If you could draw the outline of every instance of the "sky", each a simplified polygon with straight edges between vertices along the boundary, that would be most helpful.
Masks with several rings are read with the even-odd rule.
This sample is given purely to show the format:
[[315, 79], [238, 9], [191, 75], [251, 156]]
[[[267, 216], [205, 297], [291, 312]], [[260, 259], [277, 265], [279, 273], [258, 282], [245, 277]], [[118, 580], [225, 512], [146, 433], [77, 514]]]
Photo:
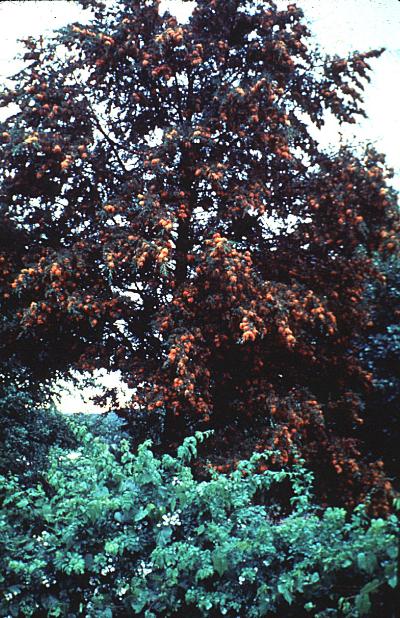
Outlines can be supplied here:
[[[326, 53], [344, 55], [351, 51], [366, 51], [370, 49], [385, 47], [386, 51], [380, 58], [372, 61], [374, 72], [365, 92], [365, 107], [369, 117], [342, 130], [334, 121], [329, 121], [322, 131], [314, 133], [324, 147], [338, 144], [341, 130], [344, 139], [354, 142], [370, 142], [387, 155], [387, 163], [394, 168], [396, 175], [393, 184], [400, 190], [400, 0], [298, 0], [297, 4], [303, 9], [310, 28], [316, 40]], [[19, 2], [4, 1], [0, 3], [0, 84], [21, 67], [21, 62], [14, 59], [21, 49], [18, 39], [47, 33], [75, 21], [85, 21], [85, 14], [74, 2], [65, 0], [27, 0]], [[65, 391], [60, 404], [61, 410], [97, 411], [96, 407], [84, 401], [89, 391], [80, 395], [75, 391], [69, 394]], [[184, 5], [178, 0], [162, 0], [160, 9], [167, 9], [184, 21], [194, 4], [187, 1]], [[107, 377], [108, 385], [115, 384], [115, 377]], [[288, 3], [278, 0], [277, 5], [284, 7]]]

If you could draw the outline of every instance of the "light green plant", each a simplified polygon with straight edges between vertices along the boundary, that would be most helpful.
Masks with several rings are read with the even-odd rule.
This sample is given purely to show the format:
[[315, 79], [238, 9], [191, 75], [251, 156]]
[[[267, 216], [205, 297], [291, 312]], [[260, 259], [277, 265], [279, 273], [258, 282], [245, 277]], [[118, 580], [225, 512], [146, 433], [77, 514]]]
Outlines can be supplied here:
[[[149, 618], [161, 616], [221, 616], [257, 618], [263, 616], [297, 616], [306, 612], [311, 616], [367, 616], [396, 585], [398, 518], [393, 515], [386, 519], [369, 519], [362, 505], [349, 517], [343, 509], [332, 508], [320, 513], [312, 500], [312, 475], [300, 466], [295, 469], [257, 472], [260, 460], [268, 460], [268, 454], [255, 454], [229, 475], [212, 471], [209, 479], [201, 481], [194, 479], [191, 464], [197, 455], [198, 443], [207, 436], [199, 433], [185, 440], [175, 457], [169, 455], [155, 456], [148, 440], [132, 455], [128, 441], [122, 440], [117, 451], [82, 427], [71, 424], [79, 445], [73, 453], [54, 447], [50, 454], [50, 466], [41, 484], [28, 489], [22, 488], [16, 476], [0, 476], [0, 489], [3, 507], [0, 513], [1, 575], [1, 616], [83, 616], [100, 618], [134, 616]], [[270, 506], [276, 491], [287, 486], [289, 507], [279, 513]]]

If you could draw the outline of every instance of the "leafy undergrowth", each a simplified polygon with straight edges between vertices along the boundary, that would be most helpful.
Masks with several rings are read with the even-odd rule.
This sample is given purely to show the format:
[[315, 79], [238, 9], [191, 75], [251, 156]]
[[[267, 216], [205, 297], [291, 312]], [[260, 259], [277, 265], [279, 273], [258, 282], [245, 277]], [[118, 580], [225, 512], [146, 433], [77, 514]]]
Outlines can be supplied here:
[[[128, 441], [122, 439], [118, 447], [95, 437], [84, 427], [69, 421], [79, 444], [75, 451], [52, 447], [47, 468], [39, 485], [25, 489], [17, 476], [0, 476], [3, 509], [0, 513], [1, 549], [1, 595], [0, 611], [2, 616], [86, 616], [90, 617], [135, 616], [150, 618], [161, 616], [222, 616], [254, 618], [264, 616], [393, 616], [396, 582], [397, 542], [400, 522], [395, 514], [385, 519], [369, 519], [363, 505], [349, 514], [342, 508], [319, 509], [314, 503], [312, 491], [313, 475], [300, 465], [292, 469], [260, 471], [260, 463], [272, 455], [260, 452], [240, 463], [234, 472], [225, 475], [212, 470], [207, 480], [195, 480], [191, 469], [199, 443], [208, 435], [199, 433], [183, 442], [175, 455], [155, 456], [148, 440], [132, 455]], [[283, 512], [274, 500], [275, 488], [287, 485], [290, 508]]]

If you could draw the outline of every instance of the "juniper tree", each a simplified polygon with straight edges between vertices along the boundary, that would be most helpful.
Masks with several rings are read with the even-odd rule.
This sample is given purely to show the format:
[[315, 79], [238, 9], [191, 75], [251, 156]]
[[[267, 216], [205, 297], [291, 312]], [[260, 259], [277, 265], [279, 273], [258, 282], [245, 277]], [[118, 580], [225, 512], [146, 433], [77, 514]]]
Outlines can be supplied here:
[[370, 63], [381, 51], [327, 57], [314, 45], [300, 8], [292, 4], [282, 11], [272, 2], [246, 2], [242, 0], [198, 0], [189, 21], [181, 23], [168, 12], [162, 13], [156, 0], [117, 0], [108, 3], [80, 0], [91, 16], [88, 24], [73, 23], [48, 40], [26, 39], [26, 66], [2, 92], [2, 106], [16, 104], [19, 110], [2, 123], [1, 218], [15, 238], [6, 233], [1, 254], [2, 358], [12, 356], [41, 380], [73, 368], [119, 370], [134, 394], [128, 413], [129, 418], [145, 413], [151, 423], [162, 421], [164, 445], [197, 428], [215, 428], [215, 447], [229, 463], [244, 450], [275, 448], [278, 463], [289, 463], [299, 452], [319, 473], [321, 491], [352, 504], [374, 486], [384, 493], [391, 488], [377, 463], [366, 460], [359, 439], [365, 402], [371, 389], [372, 376], [362, 365], [354, 342], [371, 329], [371, 314], [364, 292], [367, 282], [382, 277], [374, 265], [374, 256], [396, 253], [398, 240], [398, 210], [383, 158], [371, 149], [360, 155], [348, 147], [327, 155], [311, 135], [310, 125], [321, 128], [328, 113], [343, 123], [353, 123], [363, 112], [361, 95], [370, 70]]

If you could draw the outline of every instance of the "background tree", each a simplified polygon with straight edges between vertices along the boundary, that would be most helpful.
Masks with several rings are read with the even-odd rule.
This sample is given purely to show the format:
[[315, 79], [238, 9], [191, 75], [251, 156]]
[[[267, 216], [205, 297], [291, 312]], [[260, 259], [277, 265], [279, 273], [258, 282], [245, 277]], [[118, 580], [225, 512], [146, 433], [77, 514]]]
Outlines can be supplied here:
[[373, 316], [367, 338], [359, 343], [361, 360], [374, 376], [373, 384], [374, 388], [367, 402], [365, 432], [365, 439], [374, 454], [379, 457], [384, 443], [385, 461], [388, 472], [396, 478], [399, 466], [398, 438], [400, 434], [400, 382], [398, 369], [400, 361], [400, 328], [399, 324], [400, 308], [400, 265], [397, 254], [391, 258], [380, 262], [379, 266], [384, 274], [384, 280], [370, 287], [370, 301], [373, 306]]
[[[352, 122], [363, 112], [361, 95], [370, 67], [367, 61], [381, 52], [356, 53], [347, 58], [325, 57], [311, 44], [301, 9], [292, 4], [280, 11], [272, 2], [248, 3], [243, 0], [199, 0], [188, 23], [179, 24], [174, 16], [159, 13], [157, 0], [106, 3], [84, 0], [80, 3], [92, 11], [91, 25], [73, 24], [48, 42], [26, 40], [28, 67], [15, 77], [15, 89], [3, 91], [3, 105], [16, 102], [21, 110], [3, 123], [1, 214], [4, 225], [13, 229], [21, 241], [6, 244], [2, 253], [3, 359], [12, 355], [40, 381], [70, 369], [120, 369], [128, 385], [137, 389], [128, 416], [146, 415], [149, 427], [159, 422], [164, 446], [197, 427], [216, 428], [215, 450], [229, 462], [242, 451], [275, 447], [281, 464], [292, 460], [294, 446], [318, 472], [319, 489], [327, 498], [352, 504], [374, 487], [383, 509], [390, 483], [384, 479], [380, 462], [368, 461], [360, 439], [372, 377], [360, 361], [356, 342], [371, 328], [371, 313], [365, 293], [367, 283], [382, 277], [372, 258], [377, 252], [387, 256], [397, 251], [399, 217], [394, 192], [385, 184], [388, 176], [382, 157], [370, 149], [359, 156], [344, 148], [330, 156], [321, 152], [309, 131], [309, 123], [322, 127], [327, 111], [341, 122]], [[279, 233], [270, 228], [267, 216], [282, 224]], [[296, 217], [291, 230], [285, 225], [289, 215]]]
[[0, 475], [17, 474], [22, 487], [33, 486], [41, 479], [42, 472], [47, 468], [49, 450], [52, 447], [70, 448], [76, 446], [76, 440], [68, 425], [64, 416], [53, 408], [46, 408], [39, 405], [37, 401], [33, 400], [28, 392], [22, 390], [15, 384], [10, 384], [6, 386], [0, 385]]

